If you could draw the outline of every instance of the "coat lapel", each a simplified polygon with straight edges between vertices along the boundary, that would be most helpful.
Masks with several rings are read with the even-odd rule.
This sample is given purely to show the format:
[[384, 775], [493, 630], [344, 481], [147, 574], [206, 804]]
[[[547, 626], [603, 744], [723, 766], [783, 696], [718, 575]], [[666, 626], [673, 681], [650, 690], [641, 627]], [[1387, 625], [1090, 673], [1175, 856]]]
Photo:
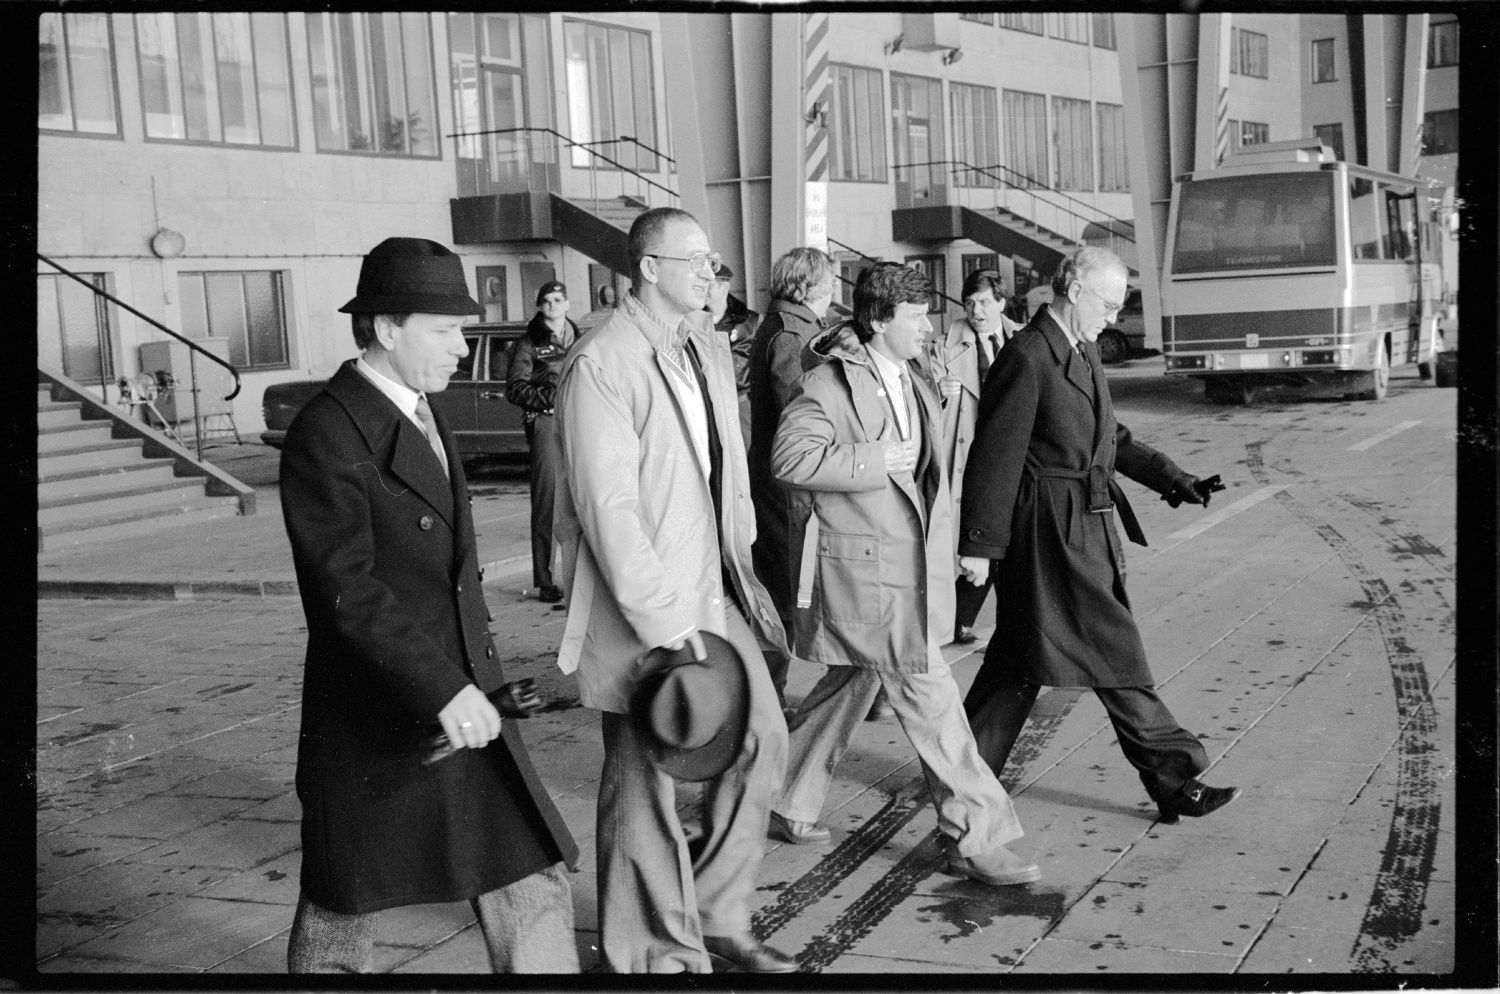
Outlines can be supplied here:
[[[390, 447], [386, 470], [434, 509], [451, 528], [454, 524], [454, 483], [445, 475], [422, 430], [358, 371], [351, 360], [343, 365], [326, 387], [347, 409], [372, 452], [378, 455]], [[458, 465], [458, 454], [451, 434], [439, 419], [439, 428], [451, 465]]]

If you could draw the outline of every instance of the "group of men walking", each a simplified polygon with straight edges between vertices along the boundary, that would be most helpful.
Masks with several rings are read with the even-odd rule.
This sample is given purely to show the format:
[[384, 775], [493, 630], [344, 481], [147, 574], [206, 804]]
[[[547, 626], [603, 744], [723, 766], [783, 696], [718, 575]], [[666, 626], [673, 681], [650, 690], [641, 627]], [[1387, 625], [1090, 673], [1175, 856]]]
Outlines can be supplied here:
[[[773, 302], [737, 368], [731, 340], [705, 309], [723, 264], [692, 214], [666, 207], [642, 213], [628, 235], [632, 289], [602, 324], [582, 336], [545, 320], [531, 345], [550, 366], [548, 390], [512, 390], [533, 411], [532, 438], [554, 438], [556, 574], [538, 572], [568, 603], [558, 665], [576, 675], [582, 706], [600, 710], [604, 749], [596, 829], [601, 964], [614, 972], [707, 972], [718, 962], [755, 972], [792, 972], [798, 961], [752, 936], [751, 901], [766, 837], [819, 845], [832, 835], [819, 821], [832, 772], [882, 693], [920, 760], [953, 873], [998, 887], [1038, 880], [1042, 870], [1008, 848], [1023, 828], [999, 776], [1040, 685], [1093, 686], [1162, 819], [1209, 814], [1239, 793], [1198, 782], [1208, 757], [1156, 696], [1124, 587], [1124, 559], [1113, 515], [1144, 545], [1114, 469], [1177, 502], [1207, 503], [1207, 488], [1116, 423], [1094, 341], [1124, 298], [1126, 269], [1110, 252], [1084, 248], [1053, 279], [1054, 300], [1020, 330], [999, 317], [1004, 285], [992, 270], [965, 281], [965, 321], [936, 343], [926, 314], [936, 290], [919, 270], [880, 262], [859, 276], [850, 321], [825, 323], [835, 281], [831, 259], [814, 249], [795, 249], [772, 267]], [[462, 316], [483, 311], [468, 293], [459, 259], [438, 243], [397, 237], [371, 250], [349, 305], [361, 357], [347, 363], [290, 428], [283, 459], [282, 497], [309, 629], [297, 789], [304, 808], [302, 892], [288, 954], [292, 971], [368, 970], [376, 912], [406, 903], [471, 900], [498, 972], [576, 971], [568, 877], [578, 851], [497, 704], [505, 684], [487, 626], [463, 472], [451, 434], [426, 405], [465, 353]], [[999, 632], [966, 699], [961, 699], [940, 647], [965, 637], [993, 580]], [[793, 656], [829, 667], [793, 712], [784, 712], [787, 664]], [[702, 807], [685, 823], [675, 800], [679, 780], [703, 782]], [[745, 426], [739, 387], [747, 380], [751, 424]]]

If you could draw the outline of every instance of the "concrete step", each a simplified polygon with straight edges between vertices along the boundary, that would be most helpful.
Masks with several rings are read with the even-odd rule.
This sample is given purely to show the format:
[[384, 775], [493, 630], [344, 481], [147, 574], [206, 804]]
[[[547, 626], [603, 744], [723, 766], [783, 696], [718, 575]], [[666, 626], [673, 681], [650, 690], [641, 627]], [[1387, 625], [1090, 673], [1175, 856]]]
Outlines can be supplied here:
[[234, 497], [199, 497], [195, 501], [151, 512], [141, 512], [134, 515], [122, 514], [98, 519], [69, 522], [59, 525], [39, 525], [39, 551], [43, 548], [51, 551], [92, 542], [129, 538], [238, 515], [238, 499]]
[[176, 478], [172, 460], [154, 459], [121, 466], [106, 472], [75, 472], [64, 477], [38, 481], [38, 505], [43, 508], [58, 506], [83, 500], [97, 500], [102, 495], [120, 496], [140, 492], [146, 487], [160, 488], [172, 485], [177, 479], [195, 479], [201, 484], [202, 478]]
[[37, 469], [39, 479], [56, 479], [73, 472], [87, 470], [102, 472], [142, 461], [142, 441], [138, 439], [112, 439], [108, 443], [42, 453], [38, 454]]
[[43, 527], [93, 519], [109, 519], [155, 513], [173, 513], [173, 508], [181, 509], [204, 495], [203, 478], [184, 478], [181, 483], [140, 489], [117, 496], [110, 496], [93, 499], [85, 497], [72, 502], [38, 508], [37, 519], [39, 524]]
[[[66, 429], [84, 423], [80, 413], [82, 405], [76, 402], [69, 404], [51, 404], [38, 407], [37, 424], [39, 431], [46, 431], [52, 429]], [[88, 422], [92, 426], [103, 422]]]
[[108, 421], [87, 421], [79, 420], [75, 423], [47, 428], [38, 428], [38, 451], [39, 455], [80, 449], [112, 441], [112, 423]]

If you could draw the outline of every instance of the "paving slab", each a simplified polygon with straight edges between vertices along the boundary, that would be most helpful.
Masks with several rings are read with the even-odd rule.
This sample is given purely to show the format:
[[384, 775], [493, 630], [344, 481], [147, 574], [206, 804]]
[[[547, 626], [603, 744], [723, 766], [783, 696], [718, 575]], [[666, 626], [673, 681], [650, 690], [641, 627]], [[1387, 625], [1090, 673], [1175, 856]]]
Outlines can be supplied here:
[[183, 968], [204, 970], [242, 952], [288, 924], [286, 906], [188, 897], [130, 922], [69, 950], [80, 956], [131, 958], [147, 968]]
[[[1244, 892], [1200, 890], [1175, 885], [1169, 891], [1140, 884], [1101, 883], [1082, 898], [1050, 936], [1090, 941], [1111, 940], [1119, 944], [1225, 955], [1242, 955], [1270, 919], [1281, 901], [1279, 897]], [[1214, 886], [1214, 880], [1199, 880], [1200, 887]]]
[[1083, 974], [1097, 976], [1114, 974], [1230, 974], [1239, 969], [1240, 959], [1237, 955], [1135, 945], [1097, 939], [1073, 939], [1049, 936], [1035, 945], [1010, 973], [1017, 976], [1040, 974]]

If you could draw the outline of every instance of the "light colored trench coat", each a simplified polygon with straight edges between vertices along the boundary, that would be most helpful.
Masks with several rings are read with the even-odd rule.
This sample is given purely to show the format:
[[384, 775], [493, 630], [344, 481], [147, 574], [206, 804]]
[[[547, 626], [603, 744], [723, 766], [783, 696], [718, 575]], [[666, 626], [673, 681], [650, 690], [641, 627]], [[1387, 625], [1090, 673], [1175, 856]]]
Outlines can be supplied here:
[[938, 650], [937, 637], [952, 631], [955, 564], [951, 497], [940, 444], [941, 411], [935, 392], [918, 376], [909, 377], [917, 399], [924, 444], [915, 473], [887, 472], [883, 439], [899, 438], [884, 386], [866, 350], [844, 325], [810, 342], [809, 349], [828, 360], [802, 376], [781, 419], [773, 447], [772, 470], [791, 496], [791, 574], [799, 578], [795, 644], [798, 655], [830, 665], [848, 665], [894, 673], [925, 673]]
[[[668, 346], [669, 332], [638, 314], [639, 304], [630, 299], [574, 345], [562, 369], [556, 410], [561, 420], [564, 457], [553, 530], [560, 554], [556, 577], [568, 596], [568, 615], [557, 664], [566, 672], [577, 672], [582, 706], [628, 714], [630, 695], [640, 677], [644, 652], [679, 637], [691, 627], [728, 638], [720, 551], [707, 466], [701, 464], [682, 409], [666, 378], [673, 375], [660, 351]], [[722, 561], [738, 588], [736, 596], [762, 645], [786, 651], [786, 638], [769, 597], [750, 566], [755, 529], [728, 336], [715, 333], [707, 311], [687, 315], [712, 404], [722, 456]]]

